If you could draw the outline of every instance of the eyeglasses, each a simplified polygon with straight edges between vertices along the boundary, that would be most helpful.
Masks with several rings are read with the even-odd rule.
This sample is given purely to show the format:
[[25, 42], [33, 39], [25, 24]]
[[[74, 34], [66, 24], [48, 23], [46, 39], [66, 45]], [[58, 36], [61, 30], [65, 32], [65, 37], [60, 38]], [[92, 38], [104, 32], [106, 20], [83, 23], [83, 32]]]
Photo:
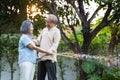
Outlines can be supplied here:
[[51, 21], [46, 21], [46, 23], [54, 23]]

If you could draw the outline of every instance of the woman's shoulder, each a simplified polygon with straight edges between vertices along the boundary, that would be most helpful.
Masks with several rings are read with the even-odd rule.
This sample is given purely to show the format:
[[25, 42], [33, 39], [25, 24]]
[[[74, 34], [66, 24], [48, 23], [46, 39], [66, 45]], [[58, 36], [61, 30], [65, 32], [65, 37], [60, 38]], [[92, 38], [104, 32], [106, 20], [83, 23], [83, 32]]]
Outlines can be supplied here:
[[24, 39], [29, 38], [28, 35], [24, 34], [22, 36], [21, 34], [20, 40]]
[[27, 37], [27, 35], [23, 34], [21, 35], [21, 39]]

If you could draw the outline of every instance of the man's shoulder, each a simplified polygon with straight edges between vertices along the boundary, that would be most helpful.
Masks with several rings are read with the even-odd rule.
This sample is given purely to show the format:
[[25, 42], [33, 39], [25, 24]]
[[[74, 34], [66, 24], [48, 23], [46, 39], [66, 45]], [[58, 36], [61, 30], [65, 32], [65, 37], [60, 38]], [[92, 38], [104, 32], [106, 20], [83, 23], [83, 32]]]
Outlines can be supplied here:
[[41, 34], [47, 30], [46, 26], [45, 28], [42, 29], [40, 33]]
[[46, 31], [47, 30], [46, 26], [45, 29], [44, 27], [42, 31]]
[[59, 32], [61, 31], [59, 30], [56, 26], [54, 31]]

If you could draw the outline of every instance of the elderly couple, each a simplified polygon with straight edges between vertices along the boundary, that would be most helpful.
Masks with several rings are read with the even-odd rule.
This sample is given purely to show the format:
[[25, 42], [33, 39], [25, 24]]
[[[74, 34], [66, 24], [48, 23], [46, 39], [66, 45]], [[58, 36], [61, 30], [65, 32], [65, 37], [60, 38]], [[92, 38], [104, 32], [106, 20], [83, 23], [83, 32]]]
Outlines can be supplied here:
[[[23, 22], [20, 28], [20, 31], [23, 33], [19, 41], [19, 57], [18, 61], [20, 69], [20, 80], [33, 80], [34, 76], [35, 69], [35, 65], [37, 61], [37, 56], [38, 58], [38, 69], [37, 80], [45, 80], [46, 72], [48, 76], [48, 80], [57, 80], [56, 73], [56, 61], [57, 61], [56, 57], [57, 49], [60, 39], [61, 35], [60, 37], [60, 32], [58, 28], [56, 26], [58, 25], [56, 25], [58, 20], [56, 16], [52, 14], [49, 14], [46, 20], [46, 26], [42, 31], [38, 38], [34, 40], [32, 40], [33, 31], [34, 27], [33, 29], [33, 23], [29, 20], [27, 20], [23, 21]], [[38, 44], [41, 46], [39, 47], [35, 46]], [[37, 54], [38, 51], [38, 56]]]

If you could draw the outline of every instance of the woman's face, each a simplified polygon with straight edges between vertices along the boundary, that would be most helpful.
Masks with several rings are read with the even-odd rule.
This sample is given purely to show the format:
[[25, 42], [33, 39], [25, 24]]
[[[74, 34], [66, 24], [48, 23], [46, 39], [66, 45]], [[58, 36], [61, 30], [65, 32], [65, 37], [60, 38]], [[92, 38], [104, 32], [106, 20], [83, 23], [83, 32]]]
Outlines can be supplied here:
[[29, 35], [32, 35], [33, 33], [34, 27], [33, 29], [33, 24], [31, 24], [29, 30]]

